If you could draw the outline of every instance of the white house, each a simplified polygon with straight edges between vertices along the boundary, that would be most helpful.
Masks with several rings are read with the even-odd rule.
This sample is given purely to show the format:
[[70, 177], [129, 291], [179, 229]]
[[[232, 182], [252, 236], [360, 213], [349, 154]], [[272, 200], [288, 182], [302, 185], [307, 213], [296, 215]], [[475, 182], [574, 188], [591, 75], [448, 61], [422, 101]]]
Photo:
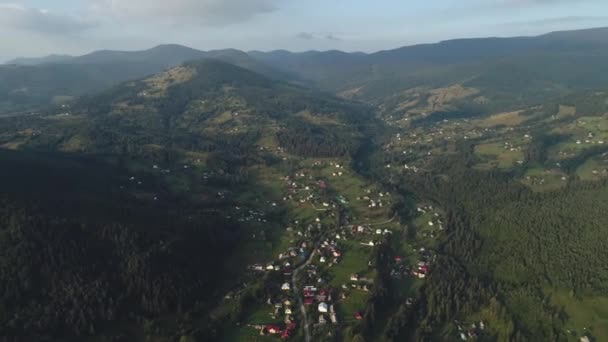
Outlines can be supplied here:
[[327, 313], [329, 308], [327, 304], [323, 302], [318, 305], [318, 311], [322, 313]]

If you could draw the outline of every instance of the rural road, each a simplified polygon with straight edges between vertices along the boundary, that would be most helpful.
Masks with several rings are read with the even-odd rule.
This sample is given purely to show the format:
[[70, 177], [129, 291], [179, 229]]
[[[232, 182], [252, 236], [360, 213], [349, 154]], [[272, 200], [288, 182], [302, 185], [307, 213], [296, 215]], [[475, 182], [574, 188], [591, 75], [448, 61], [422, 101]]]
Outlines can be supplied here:
[[304, 305], [299, 289], [297, 285], [297, 276], [300, 271], [311, 263], [316, 253], [316, 247], [311, 254], [306, 262], [294, 270], [292, 277], [292, 287], [296, 296], [297, 296], [303, 318], [303, 322], [305, 337], [305, 342], [311, 342], [310, 328], [305, 306]]

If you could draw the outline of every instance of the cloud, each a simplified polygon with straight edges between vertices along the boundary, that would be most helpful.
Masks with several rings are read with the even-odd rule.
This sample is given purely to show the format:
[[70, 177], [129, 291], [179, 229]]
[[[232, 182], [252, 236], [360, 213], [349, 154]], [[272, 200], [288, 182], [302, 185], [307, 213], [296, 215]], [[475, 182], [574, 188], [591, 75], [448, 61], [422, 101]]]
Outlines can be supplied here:
[[41, 9], [31, 8], [26, 7], [20, 4], [10, 3], [0, 3], [0, 27], [18, 29], [47, 34], [56, 35], [62, 35], [79, 32], [95, 27], [97, 23], [68, 15], [60, 14]]
[[319, 33], [305, 32], [301, 32], [296, 35], [296, 38], [304, 40], [308, 40], [323, 39], [335, 42], [343, 41], [344, 40], [338, 37], [333, 33]]
[[296, 38], [306, 40], [311, 40], [315, 39], [315, 38], [314, 34], [307, 32], [301, 32], [296, 35]]
[[342, 39], [338, 37], [334, 36], [336, 35], [329, 33], [331, 34], [328, 34], [324, 37], [328, 40], [335, 41], [342, 41]]
[[153, 21], [178, 26], [186, 25], [209, 26], [215, 26], [231, 24], [249, 20], [258, 15], [277, 11], [279, 0], [95, 0], [94, 9], [127, 20]]

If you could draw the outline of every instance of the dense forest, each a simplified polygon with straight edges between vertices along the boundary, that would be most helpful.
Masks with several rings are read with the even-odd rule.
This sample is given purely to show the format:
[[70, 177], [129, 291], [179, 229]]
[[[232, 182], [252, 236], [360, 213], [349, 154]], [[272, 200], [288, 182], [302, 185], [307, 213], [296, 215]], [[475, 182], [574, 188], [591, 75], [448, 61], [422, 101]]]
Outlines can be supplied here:
[[448, 232], [438, 250], [441, 259], [420, 294], [424, 300], [413, 310], [404, 308], [394, 317], [389, 326], [391, 336], [414, 336], [424, 340], [438, 338], [447, 321], [464, 319], [481, 311], [490, 312], [494, 321], [503, 322], [493, 338], [501, 340], [525, 341], [532, 340], [568, 340], [562, 326], [567, 317], [564, 312], [548, 303], [549, 294], [545, 292], [545, 288], [560, 289], [575, 297], [581, 295], [604, 295], [608, 293], [604, 261], [607, 257], [602, 243], [607, 237], [605, 217], [608, 183], [573, 182], [567, 188], [546, 193], [535, 193], [513, 180], [511, 175], [499, 172], [489, 173], [471, 169], [466, 163], [472, 157], [466, 144], [461, 147], [462, 153], [438, 159], [433, 167], [436, 172], [422, 176], [411, 175], [397, 181], [392, 179], [406, 196], [430, 198], [448, 211]]
[[[102, 332], [119, 322], [142, 324], [149, 317], [155, 317], [168, 312], [195, 314], [214, 304], [213, 296], [225, 270], [218, 260], [232, 253], [242, 233], [238, 223], [227, 219], [211, 209], [213, 204], [195, 208], [173, 200], [154, 205], [138, 200], [119, 190], [119, 174], [114, 166], [92, 160], [73, 158], [24, 156], [2, 152], [2, 193], [0, 216], [0, 280], [2, 291], [0, 303], [0, 336], [7, 341], [38, 341], [58, 338], [72, 340]], [[193, 332], [173, 329], [168, 334], [188, 334]], [[128, 340], [127, 335], [118, 333], [115, 337], [119, 340]]]

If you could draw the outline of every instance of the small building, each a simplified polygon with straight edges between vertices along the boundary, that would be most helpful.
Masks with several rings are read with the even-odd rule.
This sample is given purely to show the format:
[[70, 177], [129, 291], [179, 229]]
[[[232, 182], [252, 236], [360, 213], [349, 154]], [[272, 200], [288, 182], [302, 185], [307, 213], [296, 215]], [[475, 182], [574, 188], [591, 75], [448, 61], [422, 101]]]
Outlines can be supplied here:
[[285, 291], [289, 291], [291, 288], [290, 284], [286, 282], [287, 283], [285, 283], [281, 286], [281, 290]]
[[327, 304], [323, 302], [321, 302], [318, 306], [318, 311], [322, 313], [327, 313], [329, 308]]
[[355, 319], [357, 320], [361, 320], [363, 319], [363, 315], [362, 312], [358, 311], [355, 314]]
[[282, 329], [279, 326], [275, 325], [267, 325], [265, 328], [266, 331], [271, 334], [280, 334], [282, 333]]

